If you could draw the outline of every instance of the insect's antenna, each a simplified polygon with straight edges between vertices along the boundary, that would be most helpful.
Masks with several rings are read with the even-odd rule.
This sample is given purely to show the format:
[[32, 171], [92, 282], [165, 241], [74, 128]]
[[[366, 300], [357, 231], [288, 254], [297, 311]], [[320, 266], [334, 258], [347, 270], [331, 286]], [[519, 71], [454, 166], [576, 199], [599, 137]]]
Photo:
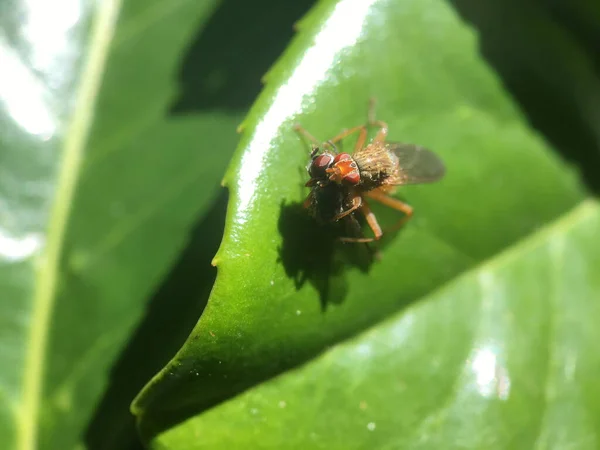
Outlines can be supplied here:
[[312, 150], [310, 156], [312, 158], [319, 152], [320, 148], [318, 146], [314, 146], [313, 144]]
[[336, 145], [330, 140], [329, 140], [324, 143], [333, 149], [333, 152], [337, 154], [338, 152]]

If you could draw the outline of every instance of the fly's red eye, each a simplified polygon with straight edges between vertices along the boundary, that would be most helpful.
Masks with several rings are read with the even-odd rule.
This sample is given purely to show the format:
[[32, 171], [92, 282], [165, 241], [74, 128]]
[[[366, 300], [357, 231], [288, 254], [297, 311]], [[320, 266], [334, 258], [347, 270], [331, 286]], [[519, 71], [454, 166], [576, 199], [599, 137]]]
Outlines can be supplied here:
[[349, 160], [351, 159], [351, 156], [347, 153], [338, 153], [333, 160], [333, 162], [334, 164], [340, 162], [340, 161]]
[[334, 159], [332, 155], [328, 154], [321, 154], [313, 159], [310, 166], [309, 170], [309, 174], [314, 178], [324, 177], [326, 174], [325, 170], [330, 166]]
[[349, 173], [344, 176], [343, 181], [351, 185], [355, 185], [359, 184], [360, 180], [360, 175], [358, 171], [354, 171]]

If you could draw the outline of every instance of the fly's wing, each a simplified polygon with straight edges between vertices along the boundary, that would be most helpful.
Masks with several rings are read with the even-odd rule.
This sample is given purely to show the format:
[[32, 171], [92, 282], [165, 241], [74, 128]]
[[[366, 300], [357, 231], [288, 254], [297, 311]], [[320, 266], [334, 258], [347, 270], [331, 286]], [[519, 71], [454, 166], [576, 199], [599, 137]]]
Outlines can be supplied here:
[[386, 184], [393, 185], [398, 185], [427, 183], [437, 181], [445, 175], [445, 166], [439, 157], [431, 151], [425, 148], [412, 144], [389, 142], [386, 147], [398, 158], [398, 164], [397, 169], [392, 176], [386, 180]]

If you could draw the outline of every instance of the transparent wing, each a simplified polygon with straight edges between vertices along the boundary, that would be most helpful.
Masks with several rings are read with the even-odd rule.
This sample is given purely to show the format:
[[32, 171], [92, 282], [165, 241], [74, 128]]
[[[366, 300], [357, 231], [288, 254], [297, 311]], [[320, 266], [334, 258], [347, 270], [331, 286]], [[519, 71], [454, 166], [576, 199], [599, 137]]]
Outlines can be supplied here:
[[396, 185], [425, 183], [437, 181], [443, 177], [445, 173], [445, 168], [444, 164], [436, 154], [425, 148], [412, 144], [389, 142], [387, 145], [388, 150], [394, 153], [398, 159], [398, 167], [393, 176], [388, 179], [386, 184]]

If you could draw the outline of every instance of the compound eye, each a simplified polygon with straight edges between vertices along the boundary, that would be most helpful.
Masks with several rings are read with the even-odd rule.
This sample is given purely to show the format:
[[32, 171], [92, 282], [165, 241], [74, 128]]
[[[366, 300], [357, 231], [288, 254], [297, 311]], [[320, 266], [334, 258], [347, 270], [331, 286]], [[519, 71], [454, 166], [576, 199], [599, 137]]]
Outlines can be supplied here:
[[360, 175], [358, 171], [354, 171], [345, 175], [343, 179], [344, 182], [351, 185], [356, 185], [360, 183]]
[[328, 154], [321, 154], [313, 159], [310, 166], [309, 170], [309, 174], [314, 178], [320, 178], [326, 176], [326, 169], [330, 166], [334, 159], [332, 155]]
[[347, 153], [338, 153], [333, 160], [333, 162], [334, 164], [339, 162], [341, 161], [350, 160], [352, 159], [350, 155]]

